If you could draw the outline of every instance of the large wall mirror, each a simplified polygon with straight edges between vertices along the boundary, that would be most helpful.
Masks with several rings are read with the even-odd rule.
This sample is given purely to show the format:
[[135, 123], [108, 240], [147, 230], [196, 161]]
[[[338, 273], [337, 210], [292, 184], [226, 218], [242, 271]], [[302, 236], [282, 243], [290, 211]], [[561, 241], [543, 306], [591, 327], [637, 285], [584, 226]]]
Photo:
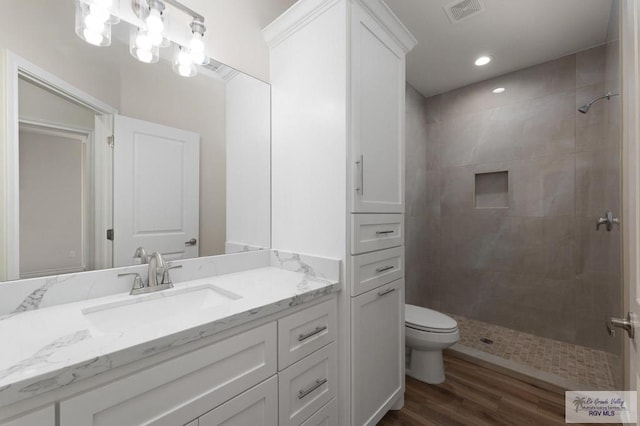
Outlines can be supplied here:
[[213, 60], [199, 68], [196, 76], [185, 78], [172, 71], [172, 48], [163, 49], [158, 63], [144, 64], [129, 53], [130, 24], [123, 20], [113, 27], [111, 46], [95, 47], [75, 36], [75, 1], [7, 0], [0, 18], [0, 48], [6, 60], [1, 75], [5, 91], [1, 108], [7, 118], [0, 134], [7, 155], [0, 162], [7, 190], [0, 194], [1, 217], [6, 225], [0, 238], [0, 279], [7, 280], [77, 272], [144, 263], [144, 253], [160, 252], [170, 260], [266, 248], [270, 247], [270, 85]]

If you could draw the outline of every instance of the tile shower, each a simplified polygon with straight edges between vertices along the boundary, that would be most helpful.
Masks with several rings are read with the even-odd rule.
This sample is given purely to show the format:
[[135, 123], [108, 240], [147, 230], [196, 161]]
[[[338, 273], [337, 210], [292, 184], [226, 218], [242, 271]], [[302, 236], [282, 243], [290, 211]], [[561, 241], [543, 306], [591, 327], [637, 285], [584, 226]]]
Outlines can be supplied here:
[[[587, 115], [577, 111], [578, 106], [609, 91], [619, 93], [618, 42], [614, 42], [428, 98], [407, 85], [406, 302], [428, 307], [469, 320], [462, 329], [461, 343], [506, 359], [506, 352], [481, 342], [481, 331], [496, 326], [534, 337], [526, 339], [569, 347], [564, 353], [582, 353], [592, 350], [608, 362], [586, 362], [584, 355], [563, 361], [565, 372], [555, 372], [576, 384], [602, 386], [603, 371], [592, 371], [590, 383], [586, 371], [601, 368], [612, 370], [606, 373], [613, 384], [619, 375], [621, 344], [620, 332], [613, 339], [605, 332], [605, 318], [621, 315], [620, 230], [595, 232], [595, 222], [608, 208], [618, 215], [620, 208], [620, 147], [619, 143], [620, 97], [595, 103]], [[495, 87], [506, 87], [504, 94], [491, 93]], [[539, 359], [528, 367], [544, 369]], [[527, 364], [527, 356], [515, 360]]]

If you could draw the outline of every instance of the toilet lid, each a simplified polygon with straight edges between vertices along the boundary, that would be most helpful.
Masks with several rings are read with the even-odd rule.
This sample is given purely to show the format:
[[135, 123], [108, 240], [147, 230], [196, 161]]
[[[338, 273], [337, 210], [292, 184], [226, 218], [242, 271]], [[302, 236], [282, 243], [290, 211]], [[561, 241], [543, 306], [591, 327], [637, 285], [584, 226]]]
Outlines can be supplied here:
[[449, 332], [457, 330], [457, 323], [453, 318], [441, 313], [427, 308], [406, 304], [405, 307], [405, 321], [406, 325], [412, 328], [420, 330], [436, 332]]

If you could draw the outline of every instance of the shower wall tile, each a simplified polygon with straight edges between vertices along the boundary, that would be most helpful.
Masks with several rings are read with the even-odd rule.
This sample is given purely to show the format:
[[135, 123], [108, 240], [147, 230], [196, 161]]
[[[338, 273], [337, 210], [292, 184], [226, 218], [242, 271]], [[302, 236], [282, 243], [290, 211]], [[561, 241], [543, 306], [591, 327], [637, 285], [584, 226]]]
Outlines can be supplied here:
[[[558, 93], [575, 89], [576, 81], [575, 67], [577, 62], [574, 54], [566, 57], [534, 66], [448, 92], [441, 95], [442, 111], [443, 115], [452, 115], [457, 116], [475, 112], [484, 111], [495, 108], [520, 103], [543, 96]], [[508, 89], [500, 95], [493, 94], [492, 90], [497, 87], [504, 87]]]
[[620, 200], [620, 160], [619, 151], [614, 143], [610, 145], [614, 148], [587, 151], [576, 154], [576, 214], [580, 216], [595, 217], [600, 217], [607, 208], [614, 211]]
[[606, 61], [606, 45], [601, 45], [596, 47], [592, 48], [576, 53], [576, 88], [578, 88], [598, 83], [605, 81]]
[[574, 213], [575, 173], [575, 159], [573, 154], [565, 157], [556, 158], [552, 157], [541, 158], [518, 162], [513, 168], [512, 189], [514, 207], [510, 214], [517, 216], [555, 216], [570, 215]]

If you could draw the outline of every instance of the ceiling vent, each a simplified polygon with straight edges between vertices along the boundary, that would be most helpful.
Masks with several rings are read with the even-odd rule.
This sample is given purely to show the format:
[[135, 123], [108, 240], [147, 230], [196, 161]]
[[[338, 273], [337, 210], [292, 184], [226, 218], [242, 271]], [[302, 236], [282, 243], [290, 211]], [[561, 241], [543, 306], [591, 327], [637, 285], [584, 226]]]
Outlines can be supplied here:
[[449, 4], [444, 7], [445, 12], [452, 24], [456, 24], [468, 19], [477, 14], [484, 11], [485, 9], [484, 5], [481, 0], [463, 0], [461, 1], [457, 0], [453, 3]]

